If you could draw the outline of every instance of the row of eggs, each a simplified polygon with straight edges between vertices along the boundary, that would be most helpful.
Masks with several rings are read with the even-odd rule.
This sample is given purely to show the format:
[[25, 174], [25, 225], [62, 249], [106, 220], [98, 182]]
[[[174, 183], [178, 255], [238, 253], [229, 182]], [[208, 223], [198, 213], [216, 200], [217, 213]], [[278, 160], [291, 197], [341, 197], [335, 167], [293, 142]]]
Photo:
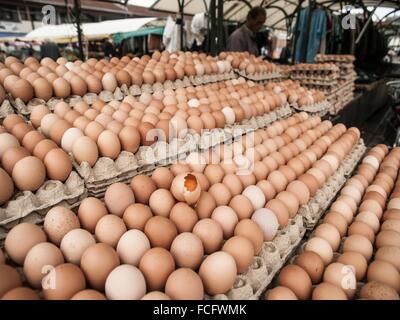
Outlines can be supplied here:
[[50, 58], [44, 58], [39, 62], [33, 57], [29, 57], [23, 62], [12, 56], [5, 58], [5, 64], [0, 64], [0, 84], [16, 98], [20, 98], [26, 102], [35, 97], [46, 100], [52, 97], [67, 98], [70, 94], [82, 96], [86, 93], [99, 93], [104, 90], [113, 92], [119, 86], [125, 85], [129, 86], [146, 84], [163, 83], [168, 80], [182, 79], [186, 76], [201, 76], [205, 74], [219, 74], [231, 71], [231, 63], [227, 60], [218, 60], [207, 55], [188, 52], [165, 53], [155, 52], [152, 57], [145, 55], [140, 58], [130, 58], [126, 56], [120, 59], [115, 57], [110, 60], [97, 60], [93, 58], [83, 62], [79, 60], [72, 63], [61, 57], [55, 61]]
[[[351, 299], [355, 296], [357, 282], [366, 278], [367, 282], [361, 289], [359, 298], [368, 299], [399, 299], [400, 283], [400, 247], [399, 200], [395, 194], [398, 187], [394, 189], [386, 206], [387, 199], [395, 183], [400, 163], [400, 149], [396, 148], [391, 150], [388, 155], [388, 148], [382, 144], [371, 149], [358, 168], [357, 174], [347, 181], [338, 198], [331, 206], [322, 223], [317, 227], [304, 247], [304, 252], [297, 256], [293, 264], [288, 265], [282, 269], [278, 279], [278, 286], [268, 292], [266, 298], [270, 300], [303, 299], [324, 300]], [[380, 225], [385, 207], [391, 215], [383, 218], [385, 222]], [[373, 249], [374, 243], [376, 249], [374, 261], [370, 262], [373, 255]], [[339, 250], [341, 244], [341, 252], [334, 260], [334, 253]], [[342, 244], [340, 239], [347, 235]]]
[[[269, 198], [270, 193], [264, 193], [263, 189], [250, 184], [235, 191], [227, 188], [236, 185], [227, 181], [223, 191], [215, 190], [225, 185], [217, 180], [212, 183], [206, 176], [217, 177], [209, 172], [216, 168], [190, 160], [188, 164], [177, 163], [170, 168], [157, 168], [151, 177], [140, 175], [133, 178], [130, 187], [121, 183], [113, 184], [107, 189], [104, 200], [105, 204], [94, 198], [86, 198], [80, 206], [77, 215], [68, 209], [60, 207], [53, 208], [45, 217], [44, 232], [38, 227], [31, 224], [22, 224], [16, 227], [8, 234], [5, 247], [9, 257], [16, 263], [24, 266], [24, 272], [30, 286], [40, 289], [43, 277], [41, 266], [54, 265], [57, 276], [56, 289], [43, 288], [43, 295], [46, 299], [90, 298], [104, 298], [103, 291], [109, 299], [138, 299], [148, 294], [153, 298], [202, 299], [205, 292], [212, 294], [224, 293], [232, 287], [238, 272], [245, 271], [265, 240], [271, 240], [270, 221], [278, 227], [278, 221], [274, 211], [278, 202], [287, 211], [291, 209], [278, 199], [280, 192], [283, 200], [289, 197], [299, 204], [308, 200], [298, 193], [271, 188], [277, 194], [277, 199]], [[327, 122], [319, 124], [318, 118], [308, 119], [304, 113], [281, 121], [271, 129], [257, 131], [253, 139], [241, 138], [239, 150], [254, 149], [264, 141], [273, 150], [278, 148], [276, 142], [283, 147], [285, 143], [284, 137], [291, 141], [290, 135], [297, 138], [302, 131], [315, 136], [306, 140], [310, 146], [318, 136], [339, 138], [343, 133], [343, 126], [329, 127]], [[239, 200], [236, 208], [247, 201], [251, 208], [249, 215], [240, 217], [229, 205], [235, 198]], [[213, 156], [223, 160], [234, 155], [220, 151]], [[12, 267], [4, 266], [3, 271], [10, 274], [9, 279], [20, 279], [12, 276]], [[8, 289], [22, 285], [18, 280], [4, 288], [2, 294]], [[357, 139], [351, 134], [344, 134], [340, 145], [345, 146], [343, 137]], [[226, 199], [214, 197], [225, 193], [231, 194]], [[129, 287], [121, 287], [116, 283], [130, 283]], [[258, 182], [272, 185], [272, 179]], [[299, 181], [297, 187], [303, 187], [308, 191], [306, 185]], [[221, 176], [222, 182], [230, 174]], [[87, 281], [92, 289], [85, 289]], [[279, 132], [285, 135], [278, 140]], [[227, 240], [222, 247], [223, 238]], [[314, 126], [316, 131], [309, 131]], [[253, 213], [256, 208], [259, 214]], [[5, 295], [12, 296], [12, 292]]]
[[243, 72], [243, 71], [248, 75], [252, 75], [261, 73], [265, 73], [278, 72], [280, 67], [268, 61], [263, 59], [262, 57], [258, 57], [248, 52], [221, 52], [218, 56], [220, 60], [224, 60], [229, 61], [234, 69], [237, 69]]

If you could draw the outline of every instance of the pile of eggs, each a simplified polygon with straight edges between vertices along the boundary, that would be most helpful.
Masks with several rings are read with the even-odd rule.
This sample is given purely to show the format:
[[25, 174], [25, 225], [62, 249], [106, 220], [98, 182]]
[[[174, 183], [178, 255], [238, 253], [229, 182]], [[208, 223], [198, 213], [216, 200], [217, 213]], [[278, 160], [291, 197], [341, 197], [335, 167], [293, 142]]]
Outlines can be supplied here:
[[327, 73], [338, 72], [339, 68], [333, 63], [298, 63], [300, 64], [296, 64], [291, 67], [291, 71], [295, 73], [297, 72], [301, 72], [316, 73], [316, 74], [323, 73]]
[[[282, 106], [287, 99], [288, 91], [276, 84], [271, 90], [263, 85], [252, 85], [248, 82], [238, 80], [217, 83], [201, 86], [183, 88], [150, 94], [145, 92], [137, 98], [127, 95], [122, 102], [114, 100], [107, 103], [99, 99], [90, 106], [84, 101], [77, 102], [73, 107], [62, 101], [56, 104], [52, 113], [46, 105], [38, 105], [33, 108], [30, 117], [33, 126], [40, 129], [44, 136], [48, 137], [67, 152], [72, 152], [78, 163], [85, 161], [92, 166], [96, 163], [99, 155], [116, 159], [122, 150], [135, 153], [141, 145], [147, 146], [152, 144], [156, 141], [170, 141], [174, 138], [183, 138], [190, 131], [201, 134], [203, 130], [211, 130], [217, 128], [223, 128], [228, 124], [233, 124], [255, 116], [260, 116]], [[275, 93], [279, 87], [279, 93]]]
[[[104, 90], [113, 92], [119, 86], [125, 85], [129, 86], [146, 84], [163, 83], [167, 80], [173, 81], [187, 77], [226, 73], [231, 70], [230, 60], [219, 60], [203, 53], [189, 52], [178, 52], [170, 53], [166, 51], [161, 53], [157, 51], [151, 56], [145, 55], [140, 58], [136, 57], [132, 59], [127, 56], [122, 57], [121, 59], [114, 57], [108, 61], [104, 59], [100, 60], [92, 58], [84, 62], [78, 60], [73, 63], [68, 61], [64, 58], [58, 58], [56, 62], [50, 58], [44, 58], [39, 62], [33, 57], [29, 57], [23, 62], [12, 56], [6, 58], [4, 64], [0, 63], [0, 85], [15, 98], [21, 98], [25, 103], [35, 97], [48, 101], [51, 97], [65, 98], [72, 94], [82, 96], [87, 93], [99, 93]], [[2, 95], [2, 88], [0, 88], [0, 98]]]
[[263, 73], [270, 73], [279, 71], [279, 69], [276, 65], [265, 60], [261, 57], [258, 57], [248, 52], [221, 52], [218, 56], [220, 60], [229, 61], [234, 69], [241, 71], [248, 75], [251, 75]]
[[316, 57], [316, 61], [318, 62], [322, 62], [326, 61], [331, 62], [348, 62], [346, 63], [352, 62], [355, 60], [355, 56], [353, 55], [349, 55], [331, 54], [317, 54]]
[[295, 82], [292, 80], [287, 80], [277, 84], [275, 83], [271, 83], [267, 84], [267, 88], [271, 88], [275, 92], [279, 93], [283, 91], [287, 92], [288, 98], [288, 102], [291, 104], [296, 104], [300, 107], [302, 107], [320, 103], [326, 100], [325, 93], [319, 90], [313, 89], [308, 90], [304, 87], [300, 86], [299, 82]]
[[360, 299], [392, 299], [399, 300], [400, 286], [400, 236], [399, 211], [400, 207], [398, 195], [399, 186], [398, 171], [400, 163], [400, 148], [394, 148], [388, 154], [388, 148], [383, 145], [377, 145], [369, 151], [359, 167], [357, 174], [347, 181], [338, 198], [331, 206], [323, 221], [314, 231], [311, 237], [304, 246], [304, 251], [294, 259], [293, 263], [286, 266], [281, 270], [278, 280], [278, 286], [267, 292], [266, 298], [270, 300], [303, 299], [324, 300], [345, 300], [355, 298], [359, 281], [365, 280], [358, 294]]
[[[296, 214], [300, 205], [306, 203], [337, 168], [359, 138], [359, 132], [353, 128], [348, 130], [342, 125], [333, 126], [329, 121], [321, 122], [320, 117], [309, 117], [303, 112], [289, 118], [277, 121], [269, 127], [244, 136], [230, 145], [221, 145], [207, 152], [190, 154], [185, 161], [173, 164], [170, 168], [158, 167], [151, 176], [136, 175], [129, 185], [115, 183], [107, 188], [103, 202], [95, 198], [85, 198], [76, 213], [64, 207], [54, 207], [46, 215], [43, 228], [29, 223], [18, 224], [8, 233], [5, 243], [6, 258], [15, 265], [23, 266], [26, 283], [22, 283], [19, 273], [10, 264], [4, 264], [4, 253], [0, 260], [0, 272], [7, 276], [0, 279], [0, 295], [7, 299], [38, 298], [37, 290], [46, 299], [203, 299], [204, 294], [214, 295], [225, 293], [231, 289], [238, 273], [246, 272], [265, 241], [271, 241], [280, 229], [288, 225], [288, 219]], [[44, 266], [52, 266], [43, 272]]]
[[35, 191], [41, 187], [46, 179], [64, 181], [68, 178], [72, 170], [72, 164], [68, 155], [51, 140], [45, 138], [43, 134], [37, 131], [20, 116], [13, 114], [6, 117], [3, 122], [3, 126], [0, 126], [0, 184], [1, 190], [0, 201], [0, 205], [5, 203], [14, 195], [14, 184], [20, 191]]

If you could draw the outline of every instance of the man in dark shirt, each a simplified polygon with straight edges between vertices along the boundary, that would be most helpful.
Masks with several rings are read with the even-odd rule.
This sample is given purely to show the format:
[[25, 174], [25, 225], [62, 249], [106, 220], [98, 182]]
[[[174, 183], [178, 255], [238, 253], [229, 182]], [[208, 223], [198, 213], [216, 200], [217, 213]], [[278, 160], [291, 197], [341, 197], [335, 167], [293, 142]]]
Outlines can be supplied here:
[[257, 56], [259, 52], [256, 40], [256, 33], [261, 29], [264, 24], [266, 20], [266, 12], [264, 8], [260, 7], [253, 7], [248, 13], [246, 23], [242, 25], [239, 29], [235, 30], [230, 36], [227, 41], [227, 51], [247, 51]]

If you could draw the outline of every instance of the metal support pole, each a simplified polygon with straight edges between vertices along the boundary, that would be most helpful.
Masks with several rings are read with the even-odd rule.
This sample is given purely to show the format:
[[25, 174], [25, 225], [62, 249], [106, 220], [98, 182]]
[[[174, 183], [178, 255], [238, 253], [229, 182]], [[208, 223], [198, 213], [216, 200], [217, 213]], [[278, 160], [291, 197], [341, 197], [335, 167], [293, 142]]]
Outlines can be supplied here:
[[315, 0], [311, 0], [313, 1], [310, 1], [309, 12], [309, 14], [307, 18], [306, 30], [305, 37], [305, 41], [302, 52], [301, 58], [301, 62], [305, 62], [307, 61], [307, 57], [309, 41], [309, 33], [310, 35], [312, 17], [315, 6]]
[[217, 29], [217, 35], [218, 33], [217, 40], [217, 52], [215, 53], [219, 54], [223, 49], [224, 31], [223, 26], [224, 4], [224, 0], [218, 0], [218, 4]]
[[216, 22], [216, 0], [211, 0], [210, 3], [210, 18], [211, 22], [210, 39], [210, 51], [212, 55], [215, 55], [217, 50], [216, 45], [216, 29], [217, 25]]
[[82, 38], [81, 19], [81, 5], [80, 0], [74, 0], [74, 7], [75, 15], [74, 13], [77, 32], [79, 48], [79, 56], [82, 61], [84, 61], [83, 46]]
[[297, 17], [296, 20], [295, 29], [293, 35], [293, 46], [292, 59], [292, 63], [295, 63], [295, 58], [297, 43], [298, 31], [300, 16], [301, 8], [303, 1], [304, 0], [300, 0], [296, 12]]
[[185, 0], [178, 0], [179, 11], [180, 15], [180, 48], [183, 52], [184, 47], [183, 43], [184, 37], [183, 38], [184, 30], [184, 4]]
[[356, 46], [360, 42], [363, 36], [366, 31], [368, 26], [372, 20], [374, 14], [376, 10], [383, 2], [383, 0], [381, 0], [375, 7], [373, 11], [371, 13], [368, 19], [355, 42]]

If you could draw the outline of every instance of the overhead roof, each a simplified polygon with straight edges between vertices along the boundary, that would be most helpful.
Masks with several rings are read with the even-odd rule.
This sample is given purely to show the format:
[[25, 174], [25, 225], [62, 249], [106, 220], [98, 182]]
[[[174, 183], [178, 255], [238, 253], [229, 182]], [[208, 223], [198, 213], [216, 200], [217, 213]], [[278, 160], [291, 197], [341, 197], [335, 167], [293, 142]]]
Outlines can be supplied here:
[[[267, 10], [267, 17], [266, 26], [272, 27], [278, 29], [286, 29], [286, 24], [285, 17], [293, 15], [295, 13], [300, 1], [292, 0], [224, 0], [224, 20], [243, 22], [245, 21], [247, 13], [251, 5], [252, 7], [262, 5]], [[187, 14], [192, 15], [203, 12], [207, 12], [210, 4], [210, 0], [179, 0], [184, 2], [184, 13]], [[178, 0], [158, 0], [149, 8], [153, 10], [171, 13], [175, 13], [179, 12]], [[400, 0], [383, 1], [380, 5], [380, 1], [373, 1], [366, 0], [362, 1], [354, 1], [356, 7], [361, 2], [366, 6], [364, 7], [378, 5], [387, 7], [400, 8]], [[324, 7], [334, 10], [338, 10], [341, 8], [340, 1], [324, 0], [316, 0], [316, 3]], [[302, 7], [308, 6], [310, 1], [303, 1]]]
[[[85, 38], [90, 39], [97, 39], [106, 37], [110, 35], [122, 32], [136, 31], [147, 24], [156, 20], [156, 18], [134, 18], [130, 19], [125, 19], [111, 20], [95, 23], [82, 23], [82, 30]], [[41, 40], [50, 39], [54, 41], [75, 38], [77, 34], [75, 26], [71, 24], [62, 24], [60, 25], [47, 25], [36, 29], [29, 33], [22, 39], [27, 40]]]

